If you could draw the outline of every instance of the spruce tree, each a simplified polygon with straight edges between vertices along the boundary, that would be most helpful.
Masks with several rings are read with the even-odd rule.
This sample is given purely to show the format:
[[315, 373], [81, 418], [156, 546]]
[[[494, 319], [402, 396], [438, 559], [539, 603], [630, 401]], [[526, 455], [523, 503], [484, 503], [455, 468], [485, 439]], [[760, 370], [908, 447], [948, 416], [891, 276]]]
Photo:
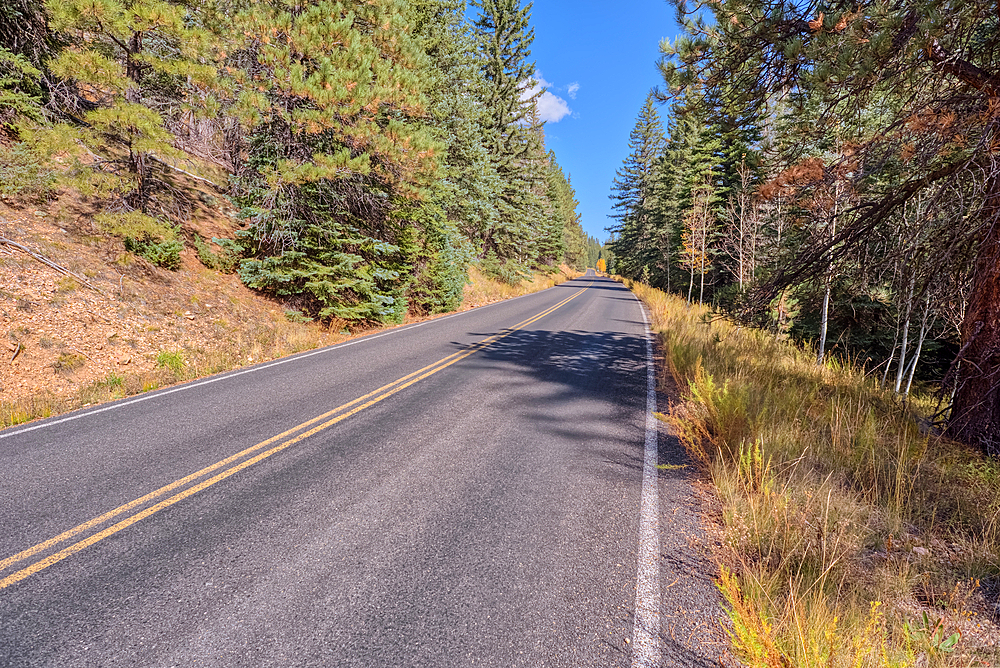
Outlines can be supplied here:
[[475, 23], [486, 86], [482, 104], [486, 111], [483, 126], [485, 142], [501, 184], [496, 221], [482, 236], [483, 255], [499, 265], [512, 264], [502, 275], [509, 279], [516, 279], [524, 268], [533, 264], [536, 258], [532, 243], [544, 225], [543, 206], [535, 191], [545, 174], [539, 160], [543, 155], [535, 106], [540, 91], [530, 96], [525, 94], [533, 82], [534, 63], [529, 60], [534, 31], [530, 24], [531, 3], [522, 7], [519, 0], [478, 0], [472, 4], [480, 11]]
[[587, 237], [583, 230], [577, 210], [578, 204], [575, 192], [569, 178], [563, 171], [556, 159], [555, 153], [550, 151], [548, 155], [549, 164], [547, 197], [552, 204], [561, 231], [563, 248], [561, 261], [574, 268], [582, 270], [587, 266]]
[[622, 275], [634, 279], [649, 278], [651, 269], [663, 267], [664, 220], [661, 205], [660, 174], [665, 148], [665, 141], [662, 122], [657, 111], [654, 97], [651, 92], [646, 99], [630, 135], [630, 152], [613, 181], [611, 197], [615, 213], [611, 216], [619, 222], [610, 229], [615, 238], [611, 244], [617, 260], [615, 270]]
[[464, 0], [416, 0], [409, 4], [414, 36], [427, 56], [425, 76], [428, 113], [423, 122], [436, 139], [446, 147], [439, 157], [438, 178], [427, 188], [420, 219], [423, 230], [420, 251], [415, 259], [417, 272], [410, 293], [411, 308], [429, 313], [459, 308], [467, 276], [468, 261], [479, 251], [474, 244], [495, 221], [499, 179], [484, 143], [482, 126], [483, 110], [478, 103], [484, 94], [485, 84], [472, 31], [464, 16]]

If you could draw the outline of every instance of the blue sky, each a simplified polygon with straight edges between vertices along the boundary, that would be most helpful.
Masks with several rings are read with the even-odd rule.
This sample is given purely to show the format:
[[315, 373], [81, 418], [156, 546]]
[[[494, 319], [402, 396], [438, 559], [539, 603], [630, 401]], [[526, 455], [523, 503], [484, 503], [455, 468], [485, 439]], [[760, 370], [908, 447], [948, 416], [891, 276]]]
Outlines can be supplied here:
[[[535, 33], [531, 57], [551, 93], [563, 101], [569, 112], [557, 121], [550, 120], [545, 127], [548, 148], [555, 151], [559, 163], [570, 176], [579, 201], [583, 227], [587, 233], [603, 241], [608, 236], [604, 229], [610, 224], [611, 203], [608, 197], [614, 174], [628, 154], [629, 135], [649, 89], [662, 83], [655, 65], [659, 55], [659, 43], [662, 38], [673, 39], [678, 32], [672, 7], [664, 0], [627, 0], [617, 3], [599, 2], [592, 0], [536, 0], [531, 11]], [[548, 98], [549, 107], [541, 109], [553, 118], [566, 112], [556, 99]]]

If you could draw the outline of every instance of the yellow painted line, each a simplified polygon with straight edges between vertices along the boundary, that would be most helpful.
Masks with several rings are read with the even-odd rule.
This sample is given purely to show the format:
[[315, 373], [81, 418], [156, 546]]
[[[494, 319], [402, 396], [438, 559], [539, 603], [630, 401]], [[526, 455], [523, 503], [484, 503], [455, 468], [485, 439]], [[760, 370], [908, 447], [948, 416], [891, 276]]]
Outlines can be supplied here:
[[234, 462], [331, 416], [336, 416], [224, 471], [94, 534], [0, 580], [0, 590], [24, 579], [149, 516], [205, 489], [349, 417], [462, 360], [546, 316], [574, 299], [594, 284], [589, 285], [553, 306], [499, 333], [474, 344], [465, 350], [450, 355], [349, 402], [224, 459], [66, 531], [54, 537], [0, 561], [0, 570], [68, 540], [117, 516], [130, 511], [165, 494]]
[[[352, 401], [311, 419], [264, 441], [149, 493], [68, 530], [50, 539], [0, 561], [1, 571], [40, 552], [66, 541], [83, 532], [113, 518], [143, 505], [165, 494], [221, 468], [311, 425], [349, 408], [459, 355], [466, 351], [459, 351]], [[515, 331], [524, 327], [565, 304], [579, 293], [578, 292], [547, 310], [513, 326], [510, 331]], [[473, 345], [478, 346], [495, 341], [497, 334]]]

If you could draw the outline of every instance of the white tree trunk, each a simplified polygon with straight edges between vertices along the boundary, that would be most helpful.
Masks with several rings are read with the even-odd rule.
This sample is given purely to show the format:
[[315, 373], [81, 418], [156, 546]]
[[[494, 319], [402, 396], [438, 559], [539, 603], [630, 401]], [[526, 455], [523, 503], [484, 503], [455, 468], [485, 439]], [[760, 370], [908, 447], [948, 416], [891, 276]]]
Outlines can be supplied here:
[[901, 386], [905, 368], [907, 347], [908, 343], [908, 332], [910, 324], [910, 319], [912, 311], [912, 297], [916, 277], [915, 272], [911, 277], [908, 293], [906, 307], [906, 312], [902, 332], [902, 339], [900, 347], [900, 356], [894, 388], [896, 394], [900, 393]]
[[903, 395], [905, 397], [909, 395], [916, 368], [922, 349], [922, 345], [925, 339], [927, 333], [933, 326], [934, 320], [928, 326], [928, 321], [930, 309], [930, 294], [928, 293], [925, 303], [925, 307], [921, 323], [918, 343], [911, 362], [906, 385]]

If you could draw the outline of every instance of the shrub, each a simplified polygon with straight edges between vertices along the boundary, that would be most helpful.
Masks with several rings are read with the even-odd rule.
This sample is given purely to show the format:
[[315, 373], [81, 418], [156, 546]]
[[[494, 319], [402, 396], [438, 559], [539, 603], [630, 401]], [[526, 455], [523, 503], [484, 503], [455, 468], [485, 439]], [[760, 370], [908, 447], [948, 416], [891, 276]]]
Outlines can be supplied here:
[[135, 240], [127, 237], [124, 241], [126, 249], [144, 258], [153, 264], [171, 270], [176, 270], [180, 268], [180, 254], [183, 249], [183, 245], [180, 241], [172, 240], [157, 242], [145, 240]]
[[210, 243], [205, 242], [199, 235], [195, 234], [193, 243], [199, 259], [206, 267], [228, 274], [235, 273], [243, 250], [240, 245], [230, 240], [213, 238], [211, 242], [219, 246], [219, 252], [214, 252]]
[[122, 238], [127, 250], [143, 257], [153, 264], [172, 270], [180, 268], [180, 254], [183, 249], [183, 245], [179, 238], [175, 228], [159, 220], [137, 211], [126, 212], [97, 214], [94, 219], [97, 226], [102, 232]]
[[182, 372], [185, 362], [183, 354], [179, 351], [160, 351], [156, 357], [157, 366], [161, 368], [166, 368], [178, 375]]
[[7, 198], [15, 198], [33, 200], [46, 200], [54, 194], [56, 181], [54, 172], [46, 166], [44, 157], [34, 148], [25, 142], [16, 142], [9, 145], [0, 143], [0, 196]]

